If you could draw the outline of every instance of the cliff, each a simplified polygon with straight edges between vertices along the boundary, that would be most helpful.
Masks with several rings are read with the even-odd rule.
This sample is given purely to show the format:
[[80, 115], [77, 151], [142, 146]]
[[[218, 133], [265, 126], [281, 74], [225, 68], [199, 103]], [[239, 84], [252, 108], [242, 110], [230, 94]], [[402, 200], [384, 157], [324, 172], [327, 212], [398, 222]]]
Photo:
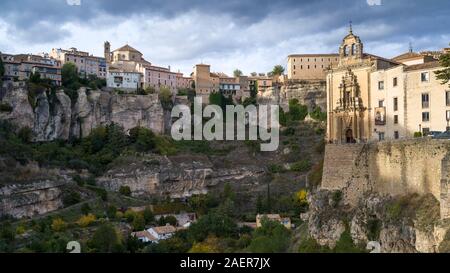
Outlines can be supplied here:
[[113, 93], [100, 91], [89, 91], [82, 87], [78, 92], [78, 99], [74, 102], [62, 91], [57, 91], [53, 97], [45, 92], [40, 93], [34, 98], [29, 96], [29, 91], [23, 86], [16, 86], [5, 93], [1, 103], [12, 106], [12, 112], [0, 112], [0, 119], [9, 120], [21, 128], [26, 127], [31, 128], [34, 134], [34, 141], [51, 141], [57, 139], [67, 140], [73, 137], [84, 137], [89, 135], [91, 130], [101, 125], [112, 123], [120, 124], [126, 130], [139, 126], [151, 129], [156, 133], [162, 133], [164, 129], [164, 119], [163, 110], [157, 95], [140, 96], [136, 95], [121, 95]]

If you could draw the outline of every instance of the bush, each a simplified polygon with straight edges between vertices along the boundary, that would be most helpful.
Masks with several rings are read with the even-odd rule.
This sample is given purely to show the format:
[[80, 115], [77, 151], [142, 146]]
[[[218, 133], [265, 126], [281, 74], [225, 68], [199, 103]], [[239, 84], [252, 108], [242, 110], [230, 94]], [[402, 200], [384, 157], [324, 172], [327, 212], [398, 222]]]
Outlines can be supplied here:
[[51, 226], [52, 230], [56, 232], [60, 232], [64, 231], [67, 227], [67, 225], [61, 218], [57, 218], [53, 220]]
[[92, 214], [87, 214], [89, 215], [84, 215], [80, 217], [80, 218], [77, 222], [77, 224], [81, 227], [87, 227], [93, 224], [96, 220], [96, 216]]
[[89, 204], [86, 203], [82, 205], [81, 210], [82, 214], [87, 215], [92, 211], [91, 206], [90, 208]]
[[6, 103], [0, 103], [0, 112], [9, 112], [9, 113], [13, 111], [13, 107], [10, 105]]
[[104, 253], [120, 252], [123, 250], [123, 246], [121, 245], [121, 241], [117, 231], [112, 225], [108, 224], [104, 224], [97, 229], [92, 238], [88, 244], [95, 252]]
[[269, 172], [272, 173], [281, 173], [285, 171], [284, 167], [280, 165], [274, 164], [268, 167]]
[[81, 201], [81, 197], [80, 193], [79, 193], [75, 191], [71, 190], [63, 196], [63, 201], [64, 207], [69, 207], [73, 205], [77, 204]]
[[305, 159], [303, 160], [302, 160], [293, 164], [290, 169], [291, 171], [300, 172], [305, 172], [310, 170], [311, 168], [311, 164], [309, 160]]
[[421, 138], [423, 136], [422, 133], [423, 132], [415, 132], [414, 134], [414, 138]]
[[131, 196], [132, 193], [130, 187], [128, 186], [121, 186], [119, 190], [119, 193], [125, 196]]
[[134, 231], [139, 231], [144, 230], [145, 226], [145, 220], [142, 214], [135, 214], [135, 216], [133, 220], [132, 224]]

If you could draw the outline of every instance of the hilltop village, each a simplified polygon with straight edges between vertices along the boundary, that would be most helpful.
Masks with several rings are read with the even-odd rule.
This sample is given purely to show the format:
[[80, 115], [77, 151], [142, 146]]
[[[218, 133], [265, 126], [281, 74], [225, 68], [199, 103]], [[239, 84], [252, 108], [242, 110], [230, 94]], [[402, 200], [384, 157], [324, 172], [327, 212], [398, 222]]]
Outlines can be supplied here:
[[[245, 75], [237, 68], [232, 75], [216, 72], [209, 64], [196, 64], [189, 76], [152, 63], [137, 49], [128, 44], [112, 51], [110, 42], [104, 42], [104, 56], [98, 57], [75, 48], [56, 49], [40, 54], [1, 54], [0, 127], [0, 252], [67, 252], [67, 242], [78, 241], [83, 252], [217, 253], [222, 252], [367, 252], [366, 246], [369, 241], [379, 242], [381, 252], [450, 252], [449, 216], [450, 148], [446, 139], [432, 139], [439, 133], [450, 131], [450, 87], [436, 76], [447, 69], [443, 61], [450, 50], [414, 52], [412, 48], [395, 58], [385, 58], [365, 52], [363, 41], [351, 28], [336, 48], [337, 53], [290, 54], [285, 65], [276, 64], [271, 72]], [[259, 152], [259, 141], [175, 141], [170, 137], [171, 109], [179, 104], [192, 106], [194, 96], [201, 96], [204, 103], [218, 106], [275, 104], [280, 106], [280, 148], [274, 152]]]

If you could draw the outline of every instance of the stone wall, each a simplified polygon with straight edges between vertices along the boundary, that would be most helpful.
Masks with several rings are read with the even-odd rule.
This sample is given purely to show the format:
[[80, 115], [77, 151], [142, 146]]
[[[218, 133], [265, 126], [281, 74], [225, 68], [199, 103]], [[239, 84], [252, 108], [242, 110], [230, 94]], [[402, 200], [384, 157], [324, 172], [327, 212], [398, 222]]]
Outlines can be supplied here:
[[432, 193], [441, 203], [441, 216], [446, 218], [450, 216], [448, 200], [448, 186], [450, 179], [450, 142], [444, 140], [416, 139], [412, 140], [373, 143], [369, 144], [341, 145], [331, 144], [326, 146], [322, 188], [330, 190], [341, 190], [344, 194], [344, 198], [347, 203], [354, 205], [367, 193], [372, 192], [393, 196], [404, 195], [414, 193], [423, 194]]
[[326, 105], [327, 101], [326, 88], [326, 82], [318, 80], [311, 80], [309, 81], [290, 81], [285, 83], [281, 89], [280, 96], [281, 104], [287, 106], [290, 99], [298, 99], [300, 103], [307, 106], [310, 111], [316, 106], [319, 106], [325, 112], [327, 108]]

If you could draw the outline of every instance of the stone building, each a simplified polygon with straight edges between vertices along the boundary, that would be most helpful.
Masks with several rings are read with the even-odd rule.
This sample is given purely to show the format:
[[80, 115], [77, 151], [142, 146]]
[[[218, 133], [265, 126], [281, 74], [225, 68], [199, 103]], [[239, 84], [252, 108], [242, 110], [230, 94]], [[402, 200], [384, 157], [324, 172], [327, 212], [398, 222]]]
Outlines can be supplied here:
[[337, 63], [339, 59], [339, 54], [294, 54], [288, 56], [287, 75], [287, 79], [292, 81], [309, 80], [325, 80], [326, 76], [326, 70]]
[[[373, 55], [365, 53], [361, 39], [353, 33], [351, 27], [349, 33], [343, 40], [339, 49], [339, 58], [338, 63], [330, 68], [327, 75], [327, 110], [328, 114], [327, 133], [327, 141], [335, 143], [346, 143], [367, 142], [372, 136], [372, 132], [374, 127], [374, 123], [371, 118], [377, 105], [373, 105], [371, 98], [371, 72], [383, 69], [387, 69], [400, 64], [397, 62]], [[380, 116], [378, 120], [384, 120], [384, 116]]]
[[17, 55], [7, 54], [0, 54], [1, 57], [4, 64], [5, 70], [4, 78], [9, 80], [20, 81], [24, 81], [29, 79], [32, 73], [39, 72], [41, 78], [50, 79], [53, 84], [57, 86], [60, 86], [62, 82], [61, 73], [61, 63], [57, 60], [51, 58], [47, 55], [19, 54]]
[[75, 64], [78, 70], [79, 74], [83, 77], [87, 77], [91, 75], [95, 75], [99, 78], [104, 79], [106, 78], [107, 68], [107, 63], [105, 58], [101, 57], [97, 57], [92, 55], [87, 52], [77, 50], [77, 48], [71, 48], [67, 50], [63, 49], [57, 49], [53, 48], [50, 54], [50, 57], [59, 61], [63, 65], [69, 62]]
[[[109, 42], [105, 42], [104, 48], [106, 60], [110, 60], [109, 67], [110, 65], [110, 71], [120, 71], [131, 74], [140, 73], [140, 82], [136, 88], [146, 89], [147, 88], [152, 88], [158, 91], [164, 87], [169, 89], [174, 95], [178, 89], [183, 88], [187, 85], [188, 79], [176, 72], [172, 72], [170, 66], [168, 67], [155, 66], [149, 61], [145, 60], [142, 53], [129, 45], [126, 45], [118, 49], [111, 52], [111, 46]], [[115, 86], [108, 85], [108, 87], [113, 87]]]

